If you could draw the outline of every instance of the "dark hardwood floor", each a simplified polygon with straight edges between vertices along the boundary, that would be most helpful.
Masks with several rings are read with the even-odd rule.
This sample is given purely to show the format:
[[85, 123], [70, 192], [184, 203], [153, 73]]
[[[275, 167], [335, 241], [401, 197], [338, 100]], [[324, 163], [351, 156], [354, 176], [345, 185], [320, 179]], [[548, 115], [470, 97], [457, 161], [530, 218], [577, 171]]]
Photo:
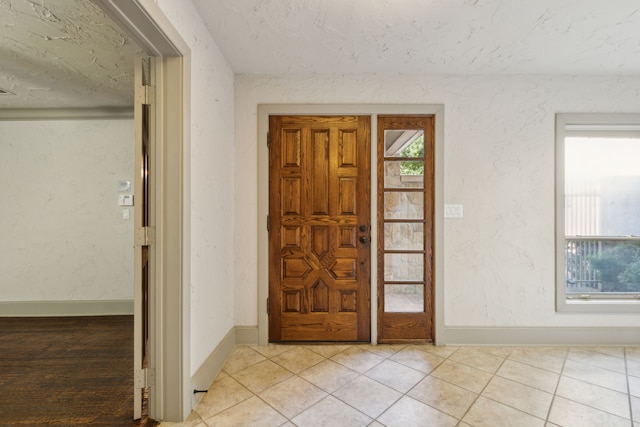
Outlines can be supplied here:
[[0, 426], [111, 426], [158, 425], [151, 420], [133, 421], [133, 316], [106, 316], [102, 317], [29, 318], [0, 318]]

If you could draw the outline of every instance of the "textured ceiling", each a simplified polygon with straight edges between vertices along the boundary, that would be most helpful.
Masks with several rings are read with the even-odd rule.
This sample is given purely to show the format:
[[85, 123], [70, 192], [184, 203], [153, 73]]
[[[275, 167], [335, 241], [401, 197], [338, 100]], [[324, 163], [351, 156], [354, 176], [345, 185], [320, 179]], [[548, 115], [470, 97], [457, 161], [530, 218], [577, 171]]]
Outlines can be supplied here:
[[367, 73], [440, 74], [518, 74], [522, 73], [567, 74], [640, 74], [640, 2], [634, 0], [301, 0], [193, 0], [220, 48], [236, 73]]
[[[236, 73], [301, 73], [506, 74], [533, 73], [556, 74], [607, 74], [640, 75], [640, 3], [636, 0], [246, 0], [193, 0], [221, 50]], [[133, 99], [133, 57], [142, 51], [90, 0], [0, 0], [0, 87], [16, 95], [0, 95], [0, 108], [105, 107], [131, 106]]]
[[0, 108], [55, 108], [118, 107], [131, 106], [133, 102], [133, 57], [142, 51], [96, 6], [89, 0], [0, 0], [0, 88], [11, 92], [16, 95], [0, 95]]

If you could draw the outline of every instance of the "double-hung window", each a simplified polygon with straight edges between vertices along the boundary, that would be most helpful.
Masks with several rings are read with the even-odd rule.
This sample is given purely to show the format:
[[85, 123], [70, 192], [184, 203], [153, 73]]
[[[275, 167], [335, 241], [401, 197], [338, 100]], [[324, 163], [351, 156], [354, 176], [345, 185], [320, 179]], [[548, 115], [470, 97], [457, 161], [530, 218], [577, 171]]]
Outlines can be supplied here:
[[640, 312], [640, 114], [558, 114], [556, 118], [556, 269], [557, 311], [602, 312]]

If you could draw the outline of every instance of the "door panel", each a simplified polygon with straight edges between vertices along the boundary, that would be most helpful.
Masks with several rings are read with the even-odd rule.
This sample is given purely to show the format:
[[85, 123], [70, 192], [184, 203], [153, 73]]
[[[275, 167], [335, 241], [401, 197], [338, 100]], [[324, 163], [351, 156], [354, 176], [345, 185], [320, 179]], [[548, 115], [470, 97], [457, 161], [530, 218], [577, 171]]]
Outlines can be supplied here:
[[154, 279], [153, 273], [155, 250], [152, 239], [154, 220], [153, 204], [154, 172], [152, 166], [155, 154], [153, 127], [154, 107], [148, 94], [154, 82], [153, 67], [154, 59], [149, 57], [137, 57], [135, 63], [135, 101], [134, 110], [135, 132], [135, 169], [134, 190], [137, 205], [134, 212], [135, 232], [134, 273], [134, 419], [146, 418], [150, 408], [150, 390], [146, 381], [150, 364], [150, 292]]
[[269, 341], [370, 341], [370, 248], [369, 244], [370, 222], [370, 118], [365, 116], [271, 116], [270, 120], [269, 247]]
[[414, 340], [433, 341], [433, 261], [434, 129], [432, 116], [380, 116], [378, 118], [378, 323], [378, 343]]

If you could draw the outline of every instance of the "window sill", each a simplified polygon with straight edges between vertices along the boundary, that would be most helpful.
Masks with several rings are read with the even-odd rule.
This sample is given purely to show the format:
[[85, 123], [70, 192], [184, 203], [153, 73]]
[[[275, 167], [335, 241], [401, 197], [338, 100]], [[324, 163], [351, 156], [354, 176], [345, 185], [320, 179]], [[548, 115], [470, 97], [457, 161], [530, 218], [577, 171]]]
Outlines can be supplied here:
[[575, 299], [569, 299], [559, 300], [557, 304], [556, 311], [560, 313], [592, 313], [615, 314], [635, 313], [640, 314], [640, 300], [632, 299], [609, 299], [600, 298], [591, 300]]

